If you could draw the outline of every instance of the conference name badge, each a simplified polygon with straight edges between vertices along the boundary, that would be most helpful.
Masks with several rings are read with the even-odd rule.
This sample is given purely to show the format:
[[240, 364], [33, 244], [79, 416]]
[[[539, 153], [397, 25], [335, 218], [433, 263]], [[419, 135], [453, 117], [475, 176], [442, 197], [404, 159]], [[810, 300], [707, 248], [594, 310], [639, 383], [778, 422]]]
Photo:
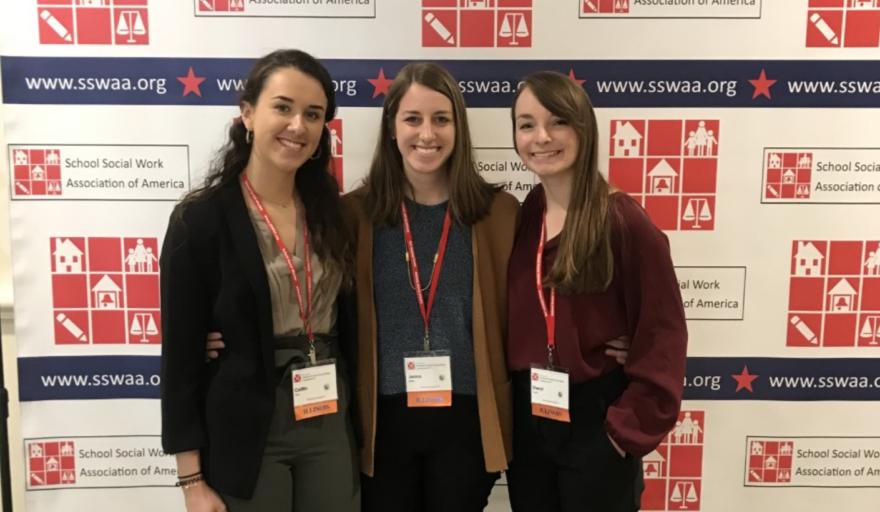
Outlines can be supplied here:
[[531, 367], [530, 375], [532, 415], [562, 422], [570, 422], [569, 405], [569, 375], [565, 369], [559, 368]]
[[292, 368], [292, 382], [294, 417], [298, 421], [334, 413], [338, 411], [338, 397], [335, 359], [319, 361], [315, 364]]
[[452, 388], [451, 357], [448, 351], [429, 351], [404, 354], [404, 369], [406, 385], [408, 407], [449, 407], [452, 403]]

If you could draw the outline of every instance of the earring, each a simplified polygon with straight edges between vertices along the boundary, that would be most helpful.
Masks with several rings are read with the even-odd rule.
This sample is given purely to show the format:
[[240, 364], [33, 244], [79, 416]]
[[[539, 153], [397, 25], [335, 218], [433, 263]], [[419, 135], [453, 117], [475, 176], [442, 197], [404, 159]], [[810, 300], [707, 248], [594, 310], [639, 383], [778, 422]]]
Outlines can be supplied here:
[[318, 151], [311, 156], [310, 159], [311, 160], [316, 160], [321, 157], [322, 150], [321, 146], [318, 146]]
[[254, 135], [252, 130], [247, 130], [246, 133], [245, 139], [246, 143], [250, 145], [253, 141], [253, 135]]

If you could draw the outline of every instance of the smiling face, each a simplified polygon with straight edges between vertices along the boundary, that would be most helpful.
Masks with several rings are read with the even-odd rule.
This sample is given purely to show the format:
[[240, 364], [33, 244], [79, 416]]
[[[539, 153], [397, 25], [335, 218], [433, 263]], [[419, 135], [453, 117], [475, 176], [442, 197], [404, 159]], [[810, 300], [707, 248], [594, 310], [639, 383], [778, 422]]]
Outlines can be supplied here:
[[515, 143], [517, 152], [524, 163], [541, 178], [573, 173], [573, 168], [578, 154], [578, 137], [573, 127], [565, 120], [555, 115], [542, 105], [530, 89], [526, 88], [517, 98], [514, 110]]
[[247, 129], [253, 131], [251, 162], [258, 168], [266, 168], [290, 173], [305, 163], [316, 151], [322, 134], [327, 106], [327, 99], [319, 81], [293, 67], [285, 67], [274, 72], [267, 78], [254, 106], [246, 101], [242, 106], [242, 119]]
[[401, 98], [398, 110], [394, 118], [394, 133], [398, 149], [401, 155], [405, 172], [408, 176], [445, 172], [448, 161], [454, 147], [456, 135], [452, 102], [442, 93], [417, 83], [413, 83]]

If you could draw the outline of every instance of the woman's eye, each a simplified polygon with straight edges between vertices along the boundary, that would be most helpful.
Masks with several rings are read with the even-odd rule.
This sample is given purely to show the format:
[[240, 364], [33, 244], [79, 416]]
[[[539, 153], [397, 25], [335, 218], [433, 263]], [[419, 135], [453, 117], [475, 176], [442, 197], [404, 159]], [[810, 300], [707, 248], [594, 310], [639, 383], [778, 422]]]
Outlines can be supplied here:
[[564, 119], [560, 119], [558, 118], [554, 120], [554, 125], [560, 125], [562, 126], [570, 124]]
[[317, 112], [313, 111], [310, 111], [306, 113], [307, 120], [308, 119], [314, 121], [314, 120], [318, 120], [320, 116]]
[[445, 116], [439, 116], [434, 120], [439, 124], [446, 124], [452, 121], [450, 118]]
[[417, 124], [421, 121], [418, 117], [414, 116], [408, 116], [404, 118], [404, 122], [411, 124]]
[[286, 113], [290, 111], [290, 107], [288, 105], [284, 104], [279, 104], [275, 106], [276, 110], [283, 113]]
[[524, 124], [520, 124], [517, 128], [519, 130], [524, 130], [529, 129], [533, 126], [531, 124], [527, 123], [522, 123]]

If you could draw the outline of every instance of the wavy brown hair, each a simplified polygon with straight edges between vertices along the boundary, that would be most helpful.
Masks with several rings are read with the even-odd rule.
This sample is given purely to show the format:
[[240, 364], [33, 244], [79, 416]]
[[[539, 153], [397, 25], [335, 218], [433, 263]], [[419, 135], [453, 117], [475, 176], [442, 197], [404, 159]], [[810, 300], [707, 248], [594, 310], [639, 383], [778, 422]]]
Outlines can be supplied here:
[[522, 92], [527, 89], [533, 93], [543, 107], [556, 116], [566, 121], [574, 130], [579, 142], [574, 167], [574, 174], [566, 217], [561, 233], [555, 261], [544, 280], [547, 285], [555, 287], [564, 293], [588, 293], [606, 290], [610, 284], [614, 271], [609, 208], [609, 185], [598, 169], [598, 127], [593, 105], [583, 88], [565, 75], [550, 71], [542, 71], [525, 76], [514, 100], [511, 115], [514, 126], [514, 145], [516, 141], [515, 130], [516, 102]]
[[394, 123], [401, 100], [412, 84], [419, 84], [442, 94], [450, 100], [455, 130], [455, 139], [452, 152], [447, 162], [447, 169], [449, 180], [449, 207], [452, 218], [460, 224], [471, 226], [488, 213], [494, 194], [500, 188], [487, 182], [477, 173], [464, 100], [456, 82], [449, 72], [438, 64], [427, 62], [409, 63], [398, 73], [387, 94], [383, 105], [382, 120], [379, 137], [365, 185], [366, 191], [365, 208], [374, 223], [380, 225], [397, 225], [400, 221], [400, 205], [411, 185], [405, 176], [402, 157], [394, 139]]
[[[330, 135], [325, 123], [318, 146], [318, 156], [313, 159], [307, 159], [297, 171], [294, 184], [295, 190], [304, 207], [306, 220], [312, 244], [316, 253], [329, 272], [337, 271], [348, 277], [353, 264], [353, 258], [343, 226], [337, 181], [328, 170], [331, 163]], [[275, 51], [257, 60], [248, 74], [245, 87], [241, 94], [239, 104], [256, 105], [267, 79], [279, 69], [294, 68], [318, 81], [327, 99], [325, 122], [332, 120], [337, 112], [333, 84], [328, 71], [318, 60], [303, 51], [290, 49]], [[229, 129], [227, 142], [219, 151], [201, 187], [190, 192], [182, 201], [182, 205], [211, 195], [221, 188], [239, 179], [250, 158], [251, 145], [246, 138], [247, 129], [240, 120], [235, 120]]]

